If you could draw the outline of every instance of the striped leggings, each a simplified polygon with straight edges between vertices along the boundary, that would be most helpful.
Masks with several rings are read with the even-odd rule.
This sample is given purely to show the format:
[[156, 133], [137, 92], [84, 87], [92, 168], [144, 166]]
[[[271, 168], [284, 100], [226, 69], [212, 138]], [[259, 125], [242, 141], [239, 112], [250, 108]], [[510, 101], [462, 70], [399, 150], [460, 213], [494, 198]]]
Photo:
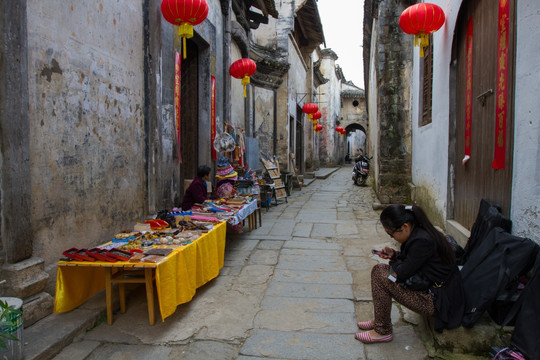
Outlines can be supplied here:
[[386, 264], [377, 264], [372, 268], [371, 277], [371, 283], [374, 312], [374, 330], [381, 335], [387, 335], [392, 333], [391, 311], [392, 305], [392, 299], [411, 310], [424, 316], [431, 316], [435, 314], [435, 309], [432, 295], [426, 292], [418, 291], [407, 289], [388, 279], [390, 269], [390, 265]]

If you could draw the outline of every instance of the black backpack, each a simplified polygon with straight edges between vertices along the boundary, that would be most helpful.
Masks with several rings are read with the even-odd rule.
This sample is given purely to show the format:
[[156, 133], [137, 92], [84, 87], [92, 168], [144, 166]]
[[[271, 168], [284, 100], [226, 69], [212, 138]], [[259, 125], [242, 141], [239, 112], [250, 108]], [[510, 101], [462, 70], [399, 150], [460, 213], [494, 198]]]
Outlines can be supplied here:
[[470, 256], [471, 252], [476, 248], [494, 227], [500, 227], [509, 233], [511, 232], [512, 222], [502, 215], [500, 206], [486, 199], [482, 199], [480, 203], [479, 210], [475, 221], [471, 229], [471, 234], [464, 249], [464, 253], [456, 259], [459, 265], [465, 264]]
[[465, 312], [461, 324], [466, 327], [471, 327], [476, 323], [497, 297], [509, 291], [512, 284], [517, 284], [516, 279], [525, 274], [532, 268], [538, 252], [538, 245], [529, 239], [512, 235], [501, 228], [495, 226], [470, 252], [468, 258], [461, 271], [465, 295]]

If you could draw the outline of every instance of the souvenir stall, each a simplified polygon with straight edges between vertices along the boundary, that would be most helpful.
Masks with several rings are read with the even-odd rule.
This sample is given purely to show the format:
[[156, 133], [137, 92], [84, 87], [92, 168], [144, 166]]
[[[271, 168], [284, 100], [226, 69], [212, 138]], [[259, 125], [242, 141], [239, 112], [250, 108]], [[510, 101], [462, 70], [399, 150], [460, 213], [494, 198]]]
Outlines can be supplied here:
[[224, 154], [218, 158], [216, 169], [215, 184], [217, 199], [213, 201], [211, 208], [199, 209], [195, 211], [204, 211], [207, 215], [213, 211], [221, 211], [230, 213], [228, 224], [228, 231], [234, 233], [242, 233], [246, 218], [248, 221], [248, 227], [249, 231], [257, 227], [257, 219], [260, 226], [262, 221], [260, 212], [259, 181], [256, 174], [250, 169], [246, 159], [245, 137], [244, 129], [236, 127], [226, 123], [224, 132], [217, 135], [214, 141], [214, 149], [219, 152]]
[[195, 220], [189, 213], [174, 209], [161, 211], [154, 218], [134, 225], [133, 229], [121, 231], [110, 241], [91, 249], [70, 248], [62, 253], [64, 257], [58, 263], [54, 312], [60, 313], [69, 311], [79, 306], [100, 290], [105, 289], [108, 324], [112, 324], [113, 284], [119, 284], [120, 308], [121, 312], [125, 312], [125, 284], [134, 283], [145, 284], [148, 307], [148, 318], [151, 325], [155, 323], [153, 290], [155, 283], [159, 311], [163, 320], [175, 312], [177, 306], [190, 301], [198, 288], [219, 275], [219, 271], [223, 267], [226, 231], [226, 222], [218, 217]]

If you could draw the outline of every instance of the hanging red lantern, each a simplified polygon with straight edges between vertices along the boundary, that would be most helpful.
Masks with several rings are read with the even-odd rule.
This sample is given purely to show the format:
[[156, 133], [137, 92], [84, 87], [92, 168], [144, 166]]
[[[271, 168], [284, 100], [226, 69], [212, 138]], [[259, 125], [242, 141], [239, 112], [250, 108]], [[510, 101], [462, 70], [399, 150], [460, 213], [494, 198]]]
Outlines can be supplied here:
[[174, 25], [178, 25], [178, 34], [183, 40], [183, 58], [186, 59], [186, 39], [193, 37], [193, 26], [198, 24], [205, 20], [208, 14], [209, 8], [206, 0], [163, 0], [161, 4], [161, 11], [165, 19]]
[[335, 130], [339, 133], [341, 133], [344, 129], [340, 126], [336, 127]]
[[236, 61], [231, 64], [229, 71], [231, 76], [238, 79], [242, 79], [241, 83], [244, 87], [244, 97], [247, 97], [246, 91], [246, 87], [250, 82], [250, 78], [256, 71], [256, 65], [254, 61], [248, 58], [244, 58]]
[[315, 120], [317, 120], [321, 118], [322, 117], [322, 113], [321, 112], [317, 110], [316, 112], [312, 114], [312, 118]]
[[304, 105], [302, 109], [304, 113], [308, 114], [308, 118], [311, 122], [311, 120], [316, 112], [318, 112], [318, 107], [316, 104], [312, 103], [308, 103]]
[[415, 46], [420, 46], [420, 57], [424, 57], [423, 48], [429, 45], [429, 39], [428, 35], [440, 29], [445, 21], [445, 16], [443, 10], [437, 5], [429, 3], [419, 3], [414, 5], [413, 5], [404, 10], [400, 17], [399, 22], [400, 27], [405, 33], [415, 35]]
[[316, 132], [319, 133], [323, 128], [324, 127], [320, 124], [317, 124], [315, 128]]

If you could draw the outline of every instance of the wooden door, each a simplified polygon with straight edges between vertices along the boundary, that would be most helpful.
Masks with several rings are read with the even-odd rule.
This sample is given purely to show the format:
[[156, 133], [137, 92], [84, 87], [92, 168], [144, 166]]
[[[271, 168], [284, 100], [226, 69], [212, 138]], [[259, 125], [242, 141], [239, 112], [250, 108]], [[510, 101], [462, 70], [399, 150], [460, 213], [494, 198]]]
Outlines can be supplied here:
[[[510, 215], [512, 176], [513, 132], [513, 94], [514, 74], [515, 0], [510, 0], [510, 10], [508, 78], [506, 144], [506, 164], [504, 170], [496, 170], [491, 168], [494, 156], [496, 123], [495, 112], [497, 85], [498, 23], [498, 0], [471, 0], [463, 3], [456, 27], [454, 58], [457, 62], [455, 95], [456, 101], [455, 158], [454, 167], [455, 171], [454, 190], [454, 219], [470, 230], [477, 214], [481, 198], [486, 198], [500, 205], [505, 216]], [[473, 22], [472, 101], [471, 158], [466, 165], [461, 165], [464, 157], [466, 82], [466, 45], [467, 23], [472, 16]], [[479, 98], [483, 94], [487, 95]]]
[[181, 154], [182, 158], [181, 171], [181, 184], [183, 184], [185, 179], [192, 179], [197, 175], [198, 161], [198, 83], [198, 48], [192, 40], [187, 40], [187, 59], [182, 58], [181, 71], [181, 108], [180, 112], [181, 116]]

